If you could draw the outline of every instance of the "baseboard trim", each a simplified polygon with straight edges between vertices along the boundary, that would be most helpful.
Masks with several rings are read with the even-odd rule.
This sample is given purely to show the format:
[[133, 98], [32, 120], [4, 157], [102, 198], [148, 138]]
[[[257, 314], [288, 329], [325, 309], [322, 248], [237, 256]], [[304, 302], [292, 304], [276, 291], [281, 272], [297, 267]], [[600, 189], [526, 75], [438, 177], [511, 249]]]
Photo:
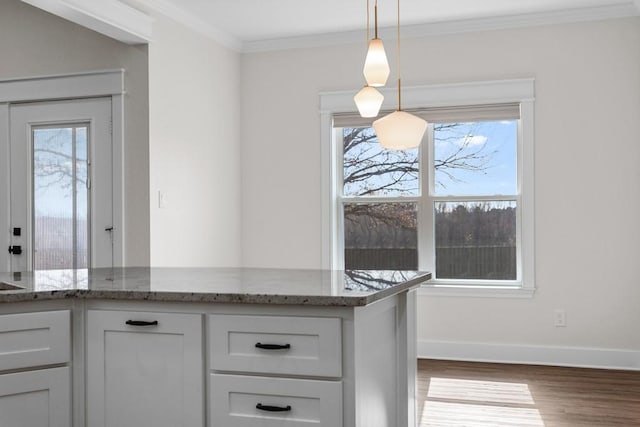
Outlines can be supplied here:
[[543, 346], [511, 345], [467, 342], [454, 342], [423, 340], [419, 340], [417, 348], [418, 358], [517, 364], [527, 364], [625, 370], [640, 371], [640, 351], [591, 348]]

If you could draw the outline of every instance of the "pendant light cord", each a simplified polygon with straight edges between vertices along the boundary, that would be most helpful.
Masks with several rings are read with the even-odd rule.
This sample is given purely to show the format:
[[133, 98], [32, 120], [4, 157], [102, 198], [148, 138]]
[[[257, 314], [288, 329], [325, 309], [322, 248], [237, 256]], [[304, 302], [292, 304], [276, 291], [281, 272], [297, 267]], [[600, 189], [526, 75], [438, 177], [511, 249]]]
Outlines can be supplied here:
[[368, 44], [370, 36], [370, 0], [366, 0], [366, 21], [367, 19], [366, 26], [366, 43]]
[[374, 24], [375, 22], [374, 29], [374, 38], [377, 39], [378, 39], [378, 2], [379, 1], [375, 0], [374, 7]]
[[397, 0], [397, 58], [398, 80], [398, 111], [401, 111], [401, 61], [400, 54], [401, 56], [400, 49], [400, 0]]

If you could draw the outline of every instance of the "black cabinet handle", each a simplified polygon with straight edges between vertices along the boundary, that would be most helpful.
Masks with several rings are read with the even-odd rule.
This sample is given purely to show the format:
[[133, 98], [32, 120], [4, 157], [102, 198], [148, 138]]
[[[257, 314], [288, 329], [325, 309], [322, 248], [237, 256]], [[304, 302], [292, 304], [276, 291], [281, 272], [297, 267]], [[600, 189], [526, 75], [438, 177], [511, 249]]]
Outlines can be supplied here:
[[286, 344], [282, 345], [278, 344], [268, 344], [256, 343], [254, 347], [267, 350], [276, 350], [289, 349], [291, 348], [290, 344]]
[[264, 411], [273, 412], [287, 412], [292, 410], [292, 407], [288, 405], [285, 407], [267, 405], [263, 405], [259, 402], [256, 406], [256, 409]]
[[128, 320], [125, 322], [127, 325], [136, 326], [156, 326], [158, 325], [158, 321], [146, 321], [132, 320]]

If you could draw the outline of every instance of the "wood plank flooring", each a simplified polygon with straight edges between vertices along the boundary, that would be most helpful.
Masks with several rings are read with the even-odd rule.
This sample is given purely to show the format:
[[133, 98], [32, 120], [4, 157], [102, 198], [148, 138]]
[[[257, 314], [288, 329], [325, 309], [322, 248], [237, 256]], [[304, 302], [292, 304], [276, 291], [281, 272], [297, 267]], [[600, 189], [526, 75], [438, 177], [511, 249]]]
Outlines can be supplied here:
[[418, 361], [418, 427], [595, 427], [640, 426], [640, 372], [539, 366], [443, 361], [422, 359]]

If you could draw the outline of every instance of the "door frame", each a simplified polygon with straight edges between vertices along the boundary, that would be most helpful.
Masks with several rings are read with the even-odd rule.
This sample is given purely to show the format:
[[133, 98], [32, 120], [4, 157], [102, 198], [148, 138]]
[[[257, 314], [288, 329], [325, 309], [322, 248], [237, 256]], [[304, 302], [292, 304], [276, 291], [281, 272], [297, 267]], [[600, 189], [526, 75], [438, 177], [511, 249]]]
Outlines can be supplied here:
[[124, 75], [125, 69], [115, 69], [72, 74], [22, 78], [5, 80], [0, 80], [0, 271], [10, 271], [10, 255], [8, 249], [10, 242], [10, 207], [8, 202], [10, 198], [10, 105], [19, 103], [101, 97], [112, 97], [112, 142], [113, 234], [113, 266], [124, 266], [125, 253], [124, 238], [125, 234], [124, 195]]

